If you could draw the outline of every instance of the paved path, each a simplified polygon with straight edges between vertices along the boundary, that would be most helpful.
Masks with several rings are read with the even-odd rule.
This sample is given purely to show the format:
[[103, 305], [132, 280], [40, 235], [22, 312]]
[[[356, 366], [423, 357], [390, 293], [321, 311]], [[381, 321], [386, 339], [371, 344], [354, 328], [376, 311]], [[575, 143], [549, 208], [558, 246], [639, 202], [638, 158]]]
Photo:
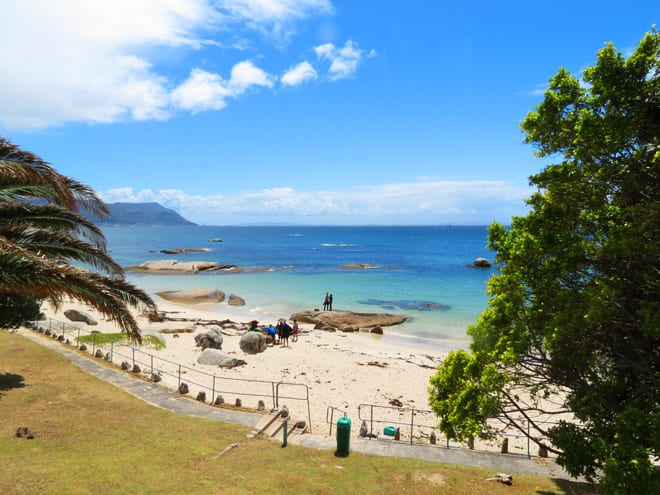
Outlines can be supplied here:
[[[191, 416], [255, 427], [263, 418], [263, 414], [235, 411], [219, 408], [181, 396], [156, 384], [133, 378], [127, 372], [103, 364], [97, 359], [83, 355], [70, 347], [55, 340], [26, 329], [21, 329], [20, 334], [25, 337], [60, 353], [83, 370], [124, 390], [152, 405]], [[496, 472], [527, 474], [550, 478], [570, 479], [569, 475], [559, 466], [549, 459], [537, 458], [529, 459], [525, 456], [481, 452], [460, 448], [447, 448], [437, 445], [411, 445], [405, 442], [388, 439], [363, 439], [350, 436], [350, 451], [369, 455], [407, 458], [458, 465], [481, 467]], [[335, 438], [315, 434], [289, 435], [288, 443], [316, 449], [334, 451], [337, 447]]]

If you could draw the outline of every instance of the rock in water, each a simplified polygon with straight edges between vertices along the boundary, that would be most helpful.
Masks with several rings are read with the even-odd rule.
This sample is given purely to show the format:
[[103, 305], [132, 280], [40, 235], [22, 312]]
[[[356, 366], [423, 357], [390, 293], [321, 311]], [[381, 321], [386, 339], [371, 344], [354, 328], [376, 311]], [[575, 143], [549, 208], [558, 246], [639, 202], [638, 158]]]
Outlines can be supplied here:
[[187, 304], [208, 303], [216, 303], [223, 302], [225, 298], [225, 293], [217, 289], [207, 288], [198, 288], [200, 289], [195, 289], [175, 291], [166, 291], [158, 292], [157, 295], [166, 300], [171, 302]]

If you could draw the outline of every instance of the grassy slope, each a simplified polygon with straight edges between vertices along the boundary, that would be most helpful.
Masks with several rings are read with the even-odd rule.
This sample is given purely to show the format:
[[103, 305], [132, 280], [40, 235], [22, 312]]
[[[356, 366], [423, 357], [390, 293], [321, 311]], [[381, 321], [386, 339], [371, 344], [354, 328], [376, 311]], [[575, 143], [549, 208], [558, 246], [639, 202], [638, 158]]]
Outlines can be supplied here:
[[[0, 330], [0, 493], [5, 494], [171, 494], [201, 494], [216, 493], [249, 494], [309, 493], [320, 494], [399, 494], [450, 493], [454, 495], [500, 494], [577, 495], [597, 493], [587, 485], [516, 475], [512, 487], [484, 480], [493, 473], [481, 470], [394, 458], [365, 456], [353, 453], [347, 458], [335, 458], [332, 451], [317, 451], [291, 445], [283, 449], [279, 443], [260, 438], [247, 440], [248, 428], [178, 415], [151, 406], [109, 384], [88, 375], [58, 354], [15, 334]], [[16, 429], [25, 425], [38, 436], [32, 440], [15, 437]], [[218, 455], [231, 443], [241, 444], [224, 455]]]

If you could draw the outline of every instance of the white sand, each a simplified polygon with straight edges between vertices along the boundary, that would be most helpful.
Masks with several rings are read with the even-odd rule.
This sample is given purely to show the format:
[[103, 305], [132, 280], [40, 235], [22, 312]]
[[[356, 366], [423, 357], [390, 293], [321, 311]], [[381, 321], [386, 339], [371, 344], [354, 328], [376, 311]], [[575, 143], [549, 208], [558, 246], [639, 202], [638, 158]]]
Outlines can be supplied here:
[[[289, 341], [289, 347], [268, 347], [265, 352], [252, 355], [239, 350], [239, 340], [243, 330], [224, 329], [223, 350], [248, 364], [229, 369], [197, 364], [201, 349], [195, 345], [194, 335], [206, 331], [204, 326], [194, 325], [197, 320], [226, 320], [246, 324], [253, 319], [247, 308], [236, 308], [225, 305], [214, 305], [212, 313], [205, 304], [184, 306], [158, 300], [159, 309], [170, 317], [190, 320], [152, 323], [143, 318], [139, 320], [143, 335], [159, 335], [167, 345], [165, 349], [158, 351], [143, 345], [136, 354], [136, 360], [144, 371], [150, 372], [150, 365], [163, 376], [163, 385], [176, 390], [180, 379], [188, 384], [193, 399], [201, 389], [205, 391], [209, 403], [220, 393], [230, 405], [239, 397], [245, 407], [256, 407], [259, 399], [263, 399], [267, 410], [273, 407], [273, 395], [276, 389], [280, 397], [279, 406], [286, 405], [294, 418], [311, 422], [313, 433], [327, 434], [330, 427], [329, 418], [335, 425], [338, 416], [344, 413], [352, 419], [353, 433], [357, 433], [362, 419], [369, 419], [371, 408], [367, 405], [374, 405], [374, 419], [385, 421], [373, 423], [373, 431], [382, 434], [385, 424], [401, 423], [402, 436], [409, 436], [412, 409], [429, 410], [428, 393], [429, 379], [444, 356], [413, 346], [406, 346], [404, 341], [363, 333], [336, 333], [314, 330], [308, 325], [301, 325], [298, 342]], [[117, 332], [118, 328], [89, 308], [74, 303], [63, 304], [58, 312], [47, 306], [43, 308], [47, 316], [62, 321], [68, 321], [62, 312], [67, 309], [79, 309], [95, 317], [99, 324], [95, 326], [79, 324], [88, 331]], [[434, 414], [415, 412], [415, 423], [425, 426], [414, 428], [414, 434], [429, 434], [437, 419]], [[133, 355], [130, 348], [119, 349], [115, 346], [113, 361], [117, 364]], [[161, 333], [162, 329], [179, 330], [194, 328], [193, 333]], [[267, 321], [262, 319], [259, 324], [276, 323], [278, 316]], [[310, 419], [304, 399], [309, 394]], [[278, 387], [272, 384], [282, 382]]]

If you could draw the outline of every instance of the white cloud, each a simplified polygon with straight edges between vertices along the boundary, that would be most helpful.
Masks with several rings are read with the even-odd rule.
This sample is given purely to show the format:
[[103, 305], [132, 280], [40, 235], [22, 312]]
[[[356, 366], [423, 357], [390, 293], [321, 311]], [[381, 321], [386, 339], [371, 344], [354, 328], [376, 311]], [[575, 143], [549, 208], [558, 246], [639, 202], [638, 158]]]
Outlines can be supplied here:
[[231, 72], [231, 77], [227, 82], [219, 75], [196, 68], [192, 70], [189, 78], [172, 92], [171, 101], [174, 107], [195, 113], [208, 110], [220, 110], [226, 106], [225, 99], [238, 97], [252, 86], [258, 86], [273, 87], [273, 78], [250, 62], [244, 61], [235, 65]]
[[317, 78], [318, 74], [312, 65], [308, 62], [304, 61], [289, 69], [281, 78], [281, 83], [286, 86], [296, 86]]
[[224, 108], [229, 97], [235, 97], [254, 87], [273, 87], [275, 79], [249, 61], [234, 65], [226, 82], [220, 75], [189, 67], [182, 71], [191, 75], [183, 84], [178, 84], [170, 66], [161, 68], [167, 50], [177, 50], [180, 55], [212, 45], [234, 46], [238, 39], [250, 44], [243, 28], [271, 34], [280, 39], [289, 35], [295, 24], [313, 15], [330, 14], [334, 11], [329, 0], [38, 0], [3, 0], [0, 4], [0, 17], [3, 21], [0, 40], [0, 127], [8, 129], [40, 129], [70, 122], [111, 123], [132, 120], [167, 120], [177, 110], [197, 111]]
[[205, 196], [188, 194], [179, 190], [144, 191], [135, 192], [130, 188], [115, 189], [102, 194], [102, 198], [107, 202], [125, 201], [132, 202], [156, 201], [165, 206], [174, 209], [193, 222], [214, 225], [227, 224], [285, 222], [304, 224], [363, 224], [490, 224], [494, 219], [507, 224], [512, 216], [526, 213], [523, 200], [532, 193], [528, 186], [502, 181], [446, 180], [440, 181], [416, 182], [389, 184], [330, 191], [300, 191], [287, 187]]
[[273, 78], [265, 72], [252, 64], [253, 62], [245, 61], [235, 65], [232, 69], [231, 74], [231, 78], [229, 82], [229, 86], [232, 90], [233, 95], [236, 96], [246, 91], [251, 86], [273, 87]]
[[226, 107], [225, 98], [230, 97], [230, 91], [227, 89], [226, 84], [219, 75], [210, 73], [197, 68], [192, 70], [189, 78], [172, 92], [171, 98], [172, 104], [176, 107], [196, 113], [202, 111], [214, 109], [218, 110]]
[[[343, 48], [337, 48], [333, 43], [328, 43], [315, 47], [315, 51], [319, 59], [330, 63], [328, 70], [330, 79], [335, 80], [350, 77], [355, 73], [363, 55], [364, 51], [358, 48], [354, 44], [352, 40], [347, 40]], [[369, 56], [375, 56], [375, 51], [371, 51]]]

